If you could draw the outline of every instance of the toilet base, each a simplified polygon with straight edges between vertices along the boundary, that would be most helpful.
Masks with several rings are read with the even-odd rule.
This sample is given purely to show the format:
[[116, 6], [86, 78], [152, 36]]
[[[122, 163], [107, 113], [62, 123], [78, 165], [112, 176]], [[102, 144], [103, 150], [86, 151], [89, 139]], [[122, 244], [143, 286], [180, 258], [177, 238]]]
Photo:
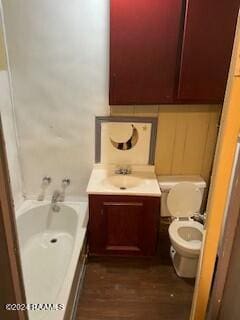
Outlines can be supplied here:
[[170, 255], [172, 259], [174, 268], [176, 272], [179, 277], [188, 278], [195, 278], [197, 273], [198, 265], [198, 261], [199, 257], [193, 258], [184, 257], [178, 254], [175, 249], [171, 246], [170, 251]]

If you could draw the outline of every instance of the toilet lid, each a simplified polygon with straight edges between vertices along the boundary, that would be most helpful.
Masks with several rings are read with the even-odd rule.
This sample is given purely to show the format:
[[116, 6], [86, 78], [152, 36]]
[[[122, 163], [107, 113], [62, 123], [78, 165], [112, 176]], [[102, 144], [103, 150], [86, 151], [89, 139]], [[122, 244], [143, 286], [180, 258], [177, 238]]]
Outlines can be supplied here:
[[199, 211], [201, 205], [202, 199], [202, 195], [200, 190], [197, 186], [192, 183], [188, 182], [181, 182], [174, 186], [170, 191], [168, 195], [167, 202], [168, 209], [172, 216], [177, 217], [190, 217], [195, 213]]

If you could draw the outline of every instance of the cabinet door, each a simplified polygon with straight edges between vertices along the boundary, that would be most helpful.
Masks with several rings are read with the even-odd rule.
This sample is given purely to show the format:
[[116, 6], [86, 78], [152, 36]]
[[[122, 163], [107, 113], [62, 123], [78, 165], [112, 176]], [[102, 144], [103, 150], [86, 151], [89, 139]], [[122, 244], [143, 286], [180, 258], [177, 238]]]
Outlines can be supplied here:
[[174, 88], [176, 77], [176, 67], [182, 5], [182, 0], [111, 0], [110, 37], [110, 105], [167, 103], [173, 101]]
[[129, 196], [89, 196], [90, 209], [89, 234], [90, 254], [100, 254], [141, 256], [150, 255], [148, 256], [154, 255], [157, 243], [158, 224], [160, 201], [158, 198], [135, 197]]
[[105, 251], [109, 253], [120, 254], [127, 253], [135, 255], [143, 254], [144, 246], [144, 228], [143, 224], [144, 216], [144, 205], [142, 201], [136, 202], [104, 202], [102, 206], [104, 223], [106, 227], [105, 242]]
[[240, 0], [188, 0], [187, 3], [181, 62], [178, 97], [182, 102], [211, 103], [222, 103], [224, 98], [233, 45], [236, 24]]

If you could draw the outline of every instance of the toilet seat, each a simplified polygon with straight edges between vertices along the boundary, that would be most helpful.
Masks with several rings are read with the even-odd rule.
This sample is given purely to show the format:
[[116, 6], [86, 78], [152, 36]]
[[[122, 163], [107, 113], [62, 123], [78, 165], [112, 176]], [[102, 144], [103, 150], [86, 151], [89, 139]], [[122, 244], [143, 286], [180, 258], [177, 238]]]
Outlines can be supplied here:
[[167, 202], [168, 209], [170, 213], [173, 217], [191, 217], [194, 213], [199, 211], [201, 205], [202, 199], [202, 195], [200, 190], [197, 186], [192, 183], [188, 182], [181, 182], [174, 186], [170, 191], [168, 195]]
[[[175, 219], [170, 225], [168, 230], [171, 243], [170, 253], [176, 273], [181, 277], [195, 278], [198, 266], [198, 261], [202, 244], [203, 232], [203, 225], [191, 219], [194, 213], [199, 212], [202, 201], [202, 194], [199, 188], [191, 182], [182, 182], [174, 186], [169, 192], [167, 199], [167, 206], [170, 213]], [[181, 220], [181, 218], [185, 218], [185, 220]]]
[[[199, 256], [200, 255], [202, 240], [196, 241], [187, 241], [188, 233], [193, 235], [193, 239], [201, 239], [203, 236], [203, 226], [198, 222], [191, 220], [186, 221], [174, 220], [169, 227], [169, 235], [171, 243], [170, 254], [173, 264], [174, 268], [176, 272], [179, 277], [190, 278], [195, 278], [197, 273]], [[185, 227], [189, 230], [185, 230], [182, 232], [178, 232]], [[193, 234], [197, 232], [197, 234]]]
[[170, 224], [169, 229], [169, 235], [172, 240], [177, 243], [178, 247], [179, 245], [183, 250], [187, 250], [188, 252], [193, 251], [200, 251], [202, 243], [202, 240], [192, 241], [188, 241], [182, 238], [179, 233], [179, 229], [182, 227], [186, 227], [196, 229], [201, 233], [202, 236], [203, 232], [203, 225], [202, 225], [198, 222], [191, 220], [185, 221], [175, 220]]

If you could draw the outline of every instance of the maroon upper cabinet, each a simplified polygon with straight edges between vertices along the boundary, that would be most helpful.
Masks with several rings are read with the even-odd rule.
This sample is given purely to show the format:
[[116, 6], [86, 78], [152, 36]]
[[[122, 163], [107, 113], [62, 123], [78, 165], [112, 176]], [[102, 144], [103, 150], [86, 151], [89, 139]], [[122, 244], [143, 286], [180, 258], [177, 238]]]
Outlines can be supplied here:
[[231, 57], [240, 0], [111, 0], [110, 45], [110, 105], [133, 105], [176, 103], [222, 103], [224, 97]]
[[178, 99], [185, 102], [208, 103], [221, 103], [224, 97], [231, 57], [240, 0], [188, 0], [187, 3], [181, 61], [178, 94]]
[[182, 4], [182, 0], [111, 0], [110, 35], [110, 105], [141, 104], [172, 103], [174, 88], [176, 73], [176, 68]]

